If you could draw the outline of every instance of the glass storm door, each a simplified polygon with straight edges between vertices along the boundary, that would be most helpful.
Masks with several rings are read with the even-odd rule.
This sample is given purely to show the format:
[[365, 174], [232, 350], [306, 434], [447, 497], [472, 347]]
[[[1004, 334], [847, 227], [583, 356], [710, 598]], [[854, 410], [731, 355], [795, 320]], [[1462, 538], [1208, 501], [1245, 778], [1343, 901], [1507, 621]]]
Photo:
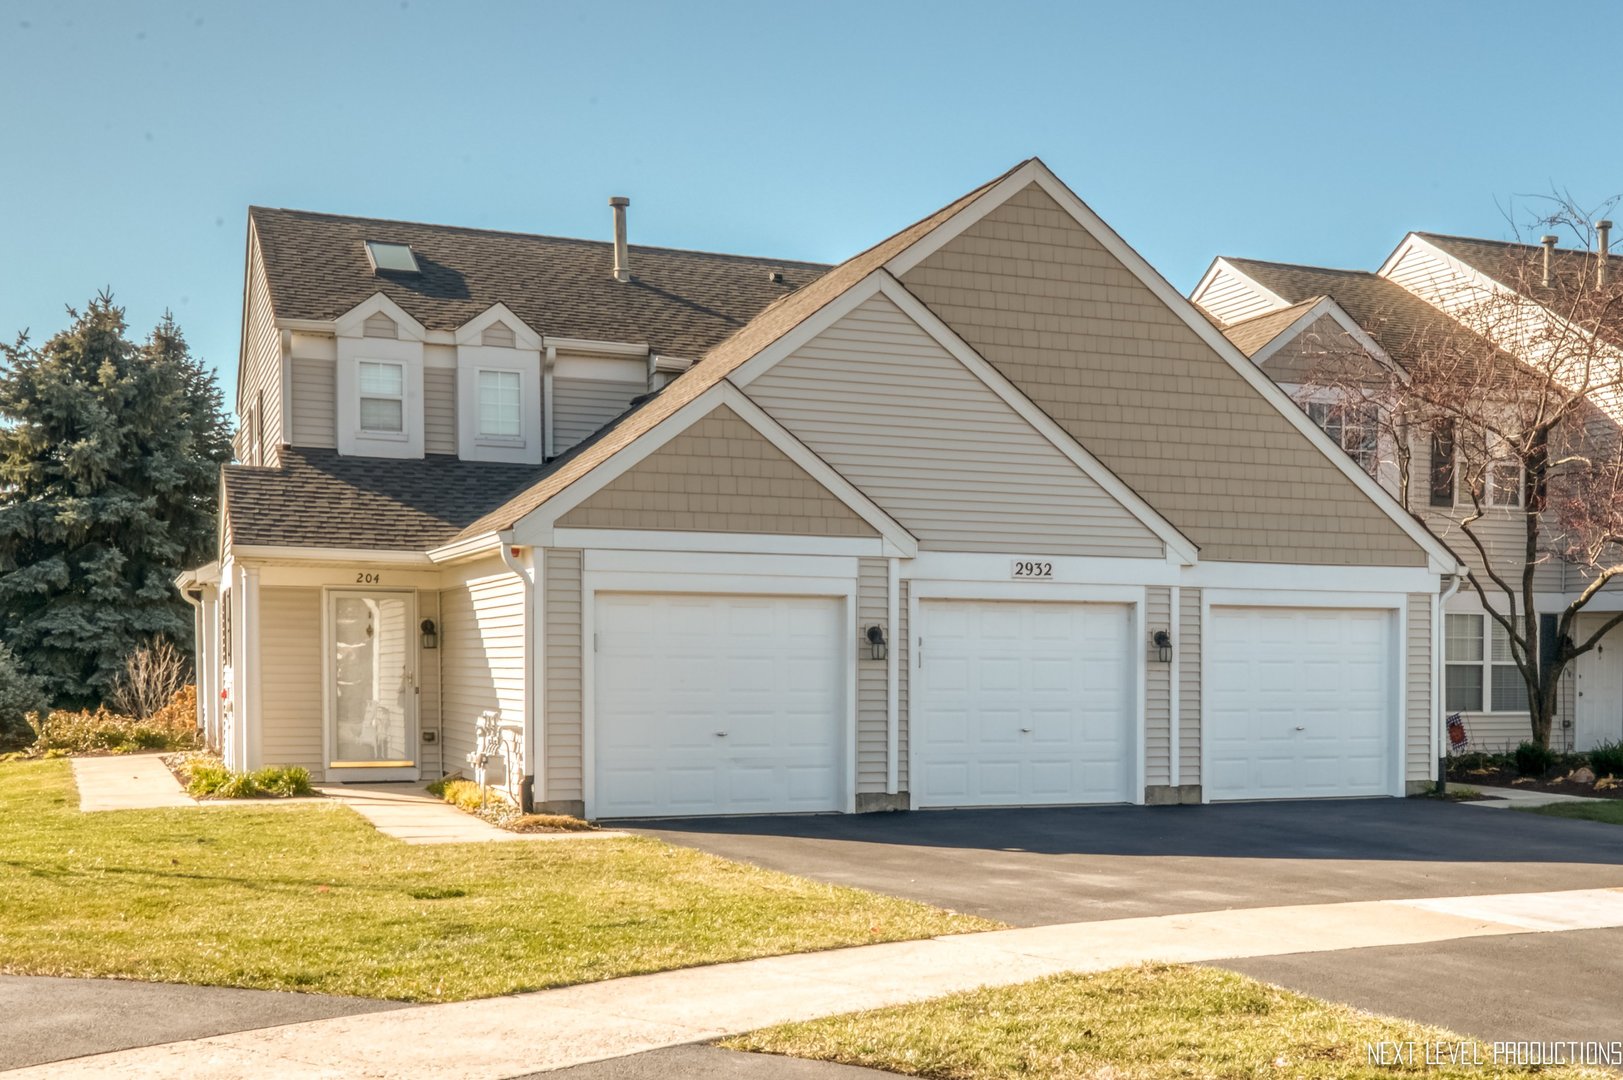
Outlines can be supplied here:
[[[415, 680], [414, 595], [409, 593], [373, 593], [337, 592], [330, 594], [331, 723], [328, 762], [330, 770], [368, 769], [372, 778], [415, 778]], [[407, 775], [393, 777], [396, 770]]]

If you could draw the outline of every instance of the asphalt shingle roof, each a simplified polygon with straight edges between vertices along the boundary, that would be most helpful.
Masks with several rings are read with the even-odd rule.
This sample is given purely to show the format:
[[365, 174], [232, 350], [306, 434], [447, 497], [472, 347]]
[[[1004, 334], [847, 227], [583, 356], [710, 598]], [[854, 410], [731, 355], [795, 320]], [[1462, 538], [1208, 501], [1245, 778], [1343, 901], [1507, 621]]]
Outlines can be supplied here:
[[1252, 357], [1322, 299], [1320, 296], [1314, 296], [1290, 306], [1218, 327], [1226, 337], [1248, 357]]

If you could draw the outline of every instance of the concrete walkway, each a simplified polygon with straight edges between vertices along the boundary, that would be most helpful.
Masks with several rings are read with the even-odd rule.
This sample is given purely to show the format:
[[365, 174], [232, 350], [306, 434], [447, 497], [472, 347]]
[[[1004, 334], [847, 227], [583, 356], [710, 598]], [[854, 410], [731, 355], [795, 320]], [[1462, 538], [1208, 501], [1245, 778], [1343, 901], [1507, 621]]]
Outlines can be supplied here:
[[1606, 800], [1593, 797], [1572, 795], [1519, 788], [1466, 785], [1458, 785], [1473, 787], [1483, 795], [1484, 799], [1461, 802], [1457, 805], [1491, 808], [1526, 808], [1573, 802], [1601, 802]]
[[1198, 962], [1510, 935], [1623, 926], [1623, 888], [1563, 892], [1381, 901], [1221, 911], [1045, 926], [785, 956], [613, 980], [521, 995], [314, 1021], [65, 1061], [14, 1073], [18, 1080], [118, 1075], [124, 1078], [193, 1075], [239, 1080], [268, 1076], [400, 1078], [504, 1078], [706, 1040], [774, 1024], [927, 999], [980, 986], [1011, 984], [1058, 973], [1095, 971], [1148, 961]]
[[628, 834], [609, 830], [553, 833], [519, 833], [500, 828], [472, 814], [459, 809], [428, 792], [425, 785], [408, 782], [397, 783], [324, 785], [316, 788], [325, 796], [353, 809], [383, 833], [411, 845], [523, 841], [548, 841], [618, 837]]
[[79, 794], [81, 812], [93, 812], [117, 810], [195, 807], [198, 803], [185, 794], [179, 783], [158, 754], [71, 758], [72, 770]]

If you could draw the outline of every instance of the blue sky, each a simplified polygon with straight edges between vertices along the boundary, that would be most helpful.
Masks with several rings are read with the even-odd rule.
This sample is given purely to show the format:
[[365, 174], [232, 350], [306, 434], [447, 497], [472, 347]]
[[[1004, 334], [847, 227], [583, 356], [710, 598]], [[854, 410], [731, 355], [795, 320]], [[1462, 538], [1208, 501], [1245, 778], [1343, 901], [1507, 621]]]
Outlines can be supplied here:
[[502, 3], [387, 0], [251, 3], [0, 1], [0, 334], [46, 335], [64, 325], [63, 308], [109, 284], [142, 333], [167, 306], [230, 389], [238, 347], [245, 209], [251, 203], [607, 239], [609, 194], [630, 194], [632, 242], [832, 261], [846, 257], [1032, 154], [1040, 155], [1178, 287], [1187, 291], [1215, 253], [1372, 269], [1409, 228], [1506, 237], [1505, 204], [1559, 183], [1590, 204], [1623, 190], [1623, 148], [1616, 136], [1602, 43], [1616, 38], [1623, 8], [1613, 4], [1293, 3]]

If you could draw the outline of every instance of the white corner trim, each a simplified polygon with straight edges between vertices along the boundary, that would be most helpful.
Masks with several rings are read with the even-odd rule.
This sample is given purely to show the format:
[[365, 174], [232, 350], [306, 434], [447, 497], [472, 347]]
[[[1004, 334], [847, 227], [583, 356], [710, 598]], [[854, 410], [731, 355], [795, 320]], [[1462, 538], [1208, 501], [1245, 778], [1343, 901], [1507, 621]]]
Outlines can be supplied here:
[[332, 330], [337, 336], [362, 337], [365, 320], [377, 313], [385, 314], [395, 321], [399, 329], [400, 340], [423, 342], [427, 336], [427, 332], [420, 322], [380, 291], [375, 293], [332, 321]]
[[724, 404], [816, 480], [877, 531], [887, 544], [873, 554], [894, 553], [910, 558], [918, 552], [916, 538], [750, 400], [736, 387], [725, 379], [713, 385], [513, 525], [513, 532], [521, 543], [542, 546], [541, 539], [553, 532], [562, 517], [715, 409]]
[[1458, 565], [1456, 557], [1409, 514], [1375, 479], [1364, 473], [1346, 453], [1307, 417], [1306, 413], [1183, 296], [1040, 161], [1034, 158], [890, 261], [885, 268], [899, 277], [1026, 186], [1036, 183], [1085, 230], [1174, 313], [1193, 333], [1207, 344], [1322, 453], [1331, 464], [1349, 479], [1416, 544], [1444, 565]]
[[542, 335], [527, 324], [502, 302], [498, 301], [455, 330], [454, 340], [457, 345], [480, 345], [483, 331], [496, 322], [501, 321], [514, 331], [516, 348], [537, 351], [542, 348]]
[[1271, 303], [1275, 311], [1291, 306], [1290, 302], [1272, 290], [1267, 288], [1223, 257], [1220, 256], [1214, 259], [1190, 295], [1191, 302], [1204, 307], [1199, 301], [1221, 273], [1225, 271], [1243, 280], [1251, 290]]

